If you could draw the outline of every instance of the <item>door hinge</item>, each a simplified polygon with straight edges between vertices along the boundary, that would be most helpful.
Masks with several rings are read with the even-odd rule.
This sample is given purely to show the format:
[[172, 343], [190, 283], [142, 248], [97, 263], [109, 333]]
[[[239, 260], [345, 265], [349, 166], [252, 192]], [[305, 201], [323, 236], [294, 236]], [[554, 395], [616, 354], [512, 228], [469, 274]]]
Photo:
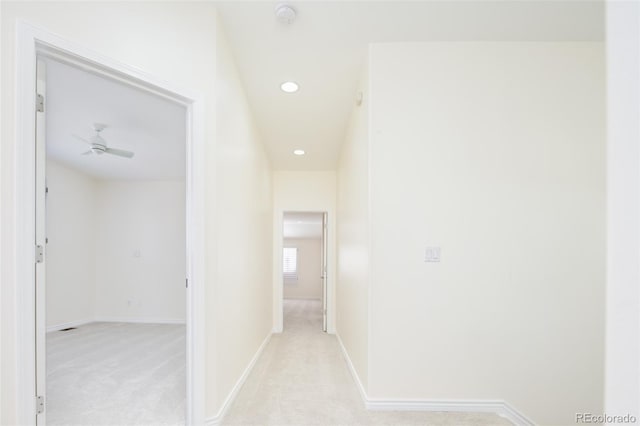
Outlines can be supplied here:
[[37, 94], [36, 99], [36, 108], [37, 112], [44, 112], [44, 96], [40, 94]]
[[36, 245], [35, 249], [35, 253], [36, 263], [42, 263], [44, 260], [44, 250], [42, 246], [40, 245]]
[[188, 278], [184, 281], [186, 281], [186, 288], [188, 288], [188, 284], [189, 284]]
[[44, 396], [37, 396], [36, 401], [36, 410], [37, 414], [41, 414], [43, 413], [45, 409]]

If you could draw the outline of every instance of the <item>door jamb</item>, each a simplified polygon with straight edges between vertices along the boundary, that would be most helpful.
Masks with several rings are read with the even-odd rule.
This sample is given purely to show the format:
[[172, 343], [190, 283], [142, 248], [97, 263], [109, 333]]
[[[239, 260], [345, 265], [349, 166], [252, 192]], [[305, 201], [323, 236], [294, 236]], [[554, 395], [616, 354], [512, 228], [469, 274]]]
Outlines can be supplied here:
[[16, 77], [17, 81], [15, 159], [16, 197], [15, 201], [16, 235], [15, 243], [17, 292], [17, 420], [19, 424], [35, 424], [36, 417], [35, 406], [35, 340], [36, 336], [34, 247], [35, 235], [35, 117], [36, 66], [37, 55], [53, 56], [87, 70], [161, 96], [180, 104], [186, 108], [186, 163], [187, 271], [188, 286], [187, 293], [187, 396], [186, 423], [190, 425], [204, 424], [205, 412], [205, 382], [204, 285], [204, 152], [204, 99], [201, 94], [188, 91], [156, 78], [137, 69], [86, 48], [55, 34], [22, 21], [17, 21]]

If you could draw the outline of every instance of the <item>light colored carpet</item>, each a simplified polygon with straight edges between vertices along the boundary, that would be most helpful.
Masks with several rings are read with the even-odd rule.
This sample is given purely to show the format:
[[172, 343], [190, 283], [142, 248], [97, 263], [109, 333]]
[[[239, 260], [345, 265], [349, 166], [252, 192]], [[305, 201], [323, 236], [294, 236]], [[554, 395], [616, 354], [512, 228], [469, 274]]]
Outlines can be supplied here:
[[48, 426], [63, 425], [183, 425], [185, 421], [186, 369], [186, 330], [184, 325], [105, 323], [91, 323], [73, 330], [47, 333], [47, 422]]
[[319, 301], [297, 300], [284, 300], [284, 332], [273, 336], [244, 385], [224, 420], [222, 425], [297, 425], [448, 425], [465, 426], [512, 425], [508, 420], [491, 413], [458, 413], [391, 411], [369, 411], [364, 408], [361, 397], [349, 372], [335, 336], [323, 333], [321, 329], [321, 306]]

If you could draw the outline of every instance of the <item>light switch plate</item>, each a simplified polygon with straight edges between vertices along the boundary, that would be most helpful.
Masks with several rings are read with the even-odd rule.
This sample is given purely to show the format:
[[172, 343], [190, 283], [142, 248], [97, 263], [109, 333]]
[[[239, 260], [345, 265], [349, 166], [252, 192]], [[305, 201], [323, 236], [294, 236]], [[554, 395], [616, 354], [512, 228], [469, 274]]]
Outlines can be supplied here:
[[426, 247], [425, 252], [425, 262], [430, 263], [436, 262], [440, 262], [441, 258], [441, 249], [438, 245], [438, 247]]

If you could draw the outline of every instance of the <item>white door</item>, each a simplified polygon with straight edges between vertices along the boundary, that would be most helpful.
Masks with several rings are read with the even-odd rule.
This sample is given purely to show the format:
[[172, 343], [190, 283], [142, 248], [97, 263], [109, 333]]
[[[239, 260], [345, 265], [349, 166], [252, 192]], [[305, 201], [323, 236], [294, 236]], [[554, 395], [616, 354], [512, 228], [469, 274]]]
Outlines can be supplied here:
[[323, 320], [323, 331], [327, 332], [327, 279], [328, 281], [327, 272], [327, 247], [328, 225], [327, 221], [328, 217], [328, 213], [324, 212], [323, 214], [323, 218], [322, 251], [322, 265], [321, 263], [322, 274], [321, 276], [322, 280]]
[[45, 211], [46, 193], [46, 156], [45, 133], [45, 62], [38, 60], [37, 65], [36, 100], [37, 104], [36, 113], [36, 187], [35, 192], [36, 198], [35, 202], [36, 208], [35, 234], [36, 258], [35, 270], [36, 314], [35, 322], [36, 326], [36, 394], [37, 414], [36, 421], [37, 425], [45, 425], [45, 419], [46, 365], [46, 357], [45, 284], [46, 233], [45, 229], [46, 217]]

